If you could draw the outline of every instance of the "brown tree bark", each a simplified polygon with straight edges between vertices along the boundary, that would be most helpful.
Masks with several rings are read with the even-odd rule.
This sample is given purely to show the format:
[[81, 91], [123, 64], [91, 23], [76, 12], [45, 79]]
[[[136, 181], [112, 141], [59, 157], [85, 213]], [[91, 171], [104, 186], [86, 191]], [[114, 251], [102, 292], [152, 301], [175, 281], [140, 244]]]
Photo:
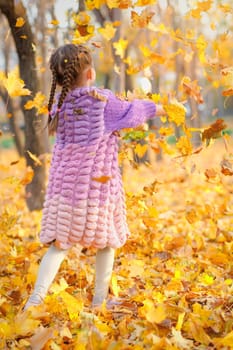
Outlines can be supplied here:
[[[34, 40], [30, 24], [28, 20], [26, 10], [20, 0], [16, 3], [12, 0], [0, 0], [0, 9], [7, 19], [10, 27], [15, 44], [19, 60], [19, 64], [20, 76], [24, 81], [27, 88], [32, 92], [32, 96], [34, 96], [38, 90], [38, 80], [36, 71], [35, 54], [33, 42]], [[34, 176], [32, 182], [26, 186], [26, 200], [29, 210], [37, 210], [42, 208], [44, 199], [45, 185], [45, 163], [41, 166], [36, 166], [34, 162], [26, 151], [29, 151], [37, 156], [46, 153], [48, 142], [47, 131], [45, 127], [46, 121], [36, 115], [34, 109], [30, 110], [25, 110], [24, 107], [25, 103], [31, 98], [27, 96], [22, 96], [21, 101], [21, 107], [24, 112], [25, 126], [25, 156], [27, 165], [32, 167], [34, 171]], [[21, 27], [16, 27], [15, 25], [18, 17], [23, 17], [26, 23]]]

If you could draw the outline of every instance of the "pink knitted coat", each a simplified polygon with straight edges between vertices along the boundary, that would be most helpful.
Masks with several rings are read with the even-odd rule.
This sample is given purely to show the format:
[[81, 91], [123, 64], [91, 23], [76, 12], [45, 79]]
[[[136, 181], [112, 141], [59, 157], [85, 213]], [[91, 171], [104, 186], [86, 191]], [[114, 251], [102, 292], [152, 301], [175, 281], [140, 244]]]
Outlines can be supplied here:
[[[129, 235], [129, 231], [126, 220], [126, 209], [121, 176], [118, 164], [118, 138], [113, 132], [125, 128], [135, 127], [155, 116], [156, 106], [152, 101], [138, 100], [131, 102], [124, 101], [116, 97], [111, 91], [104, 89], [83, 87], [74, 89], [66, 97], [61, 109], [51, 165], [48, 186], [44, 205], [40, 237], [41, 243], [48, 243], [56, 240], [62, 249], [67, 249], [77, 242], [85, 247], [104, 248], [108, 246], [115, 248], [121, 247]], [[52, 117], [56, 110], [56, 103], [52, 110]]]

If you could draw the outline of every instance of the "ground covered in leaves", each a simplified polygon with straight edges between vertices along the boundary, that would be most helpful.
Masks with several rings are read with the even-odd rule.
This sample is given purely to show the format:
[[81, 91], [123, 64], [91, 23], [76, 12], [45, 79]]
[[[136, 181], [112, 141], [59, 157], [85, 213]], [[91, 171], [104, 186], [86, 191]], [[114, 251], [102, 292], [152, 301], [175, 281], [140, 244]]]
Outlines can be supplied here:
[[41, 212], [28, 212], [24, 199], [24, 187], [31, 175], [21, 158], [17, 163], [17, 157], [14, 153], [5, 151], [0, 154], [0, 291], [0, 349], [53, 349], [133, 350], [150, 349], [156, 350], [199, 349], [233, 349], [233, 197], [232, 176], [227, 176], [222, 173], [220, 164], [226, 152], [221, 140], [213, 146], [187, 159], [170, 157], [150, 166], [142, 166], [137, 170], [124, 166], [124, 181], [127, 194], [128, 220], [132, 234], [126, 245], [116, 252], [115, 265], [110, 294], [112, 305], [110, 310], [104, 304], [102, 309], [94, 312], [90, 309], [93, 287], [95, 250], [80, 250], [78, 246], [71, 249], [58, 274], [43, 305], [33, 308], [27, 312], [20, 312], [32, 288], [36, 277], [39, 262], [46, 249], [38, 242]]

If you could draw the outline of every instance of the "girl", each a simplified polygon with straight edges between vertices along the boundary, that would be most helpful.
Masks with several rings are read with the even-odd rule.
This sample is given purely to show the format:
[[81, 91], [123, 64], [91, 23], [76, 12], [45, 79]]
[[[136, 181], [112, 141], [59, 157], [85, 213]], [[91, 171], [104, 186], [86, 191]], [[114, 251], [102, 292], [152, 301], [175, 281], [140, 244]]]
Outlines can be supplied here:
[[[96, 259], [94, 296], [92, 306], [100, 306], [107, 296], [114, 260], [114, 250], [124, 245], [129, 234], [126, 218], [126, 210], [121, 176], [118, 165], [118, 141], [115, 131], [125, 128], [132, 128], [144, 123], [147, 119], [166, 114], [161, 105], [155, 105], [152, 101], [140, 100], [135, 100], [131, 102], [120, 100], [109, 90], [92, 87], [95, 77], [95, 71], [92, 65], [92, 59], [90, 51], [82, 45], [67, 44], [57, 49], [52, 55], [50, 61], [50, 68], [52, 72], [52, 83], [48, 106], [49, 114], [48, 126], [50, 132], [56, 132], [56, 137], [43, 213], [40, 237], [41, 242], [51, 244], [41, 262], [37, 279], [34, 290], [24, 308], [40, 304], [43, 300], [69, 248], [77, 242], [84, 247], [97, 247]], [[57, 98], [57, 101], [53, 104], [57, 84], [61, 86], [61, 91]]]

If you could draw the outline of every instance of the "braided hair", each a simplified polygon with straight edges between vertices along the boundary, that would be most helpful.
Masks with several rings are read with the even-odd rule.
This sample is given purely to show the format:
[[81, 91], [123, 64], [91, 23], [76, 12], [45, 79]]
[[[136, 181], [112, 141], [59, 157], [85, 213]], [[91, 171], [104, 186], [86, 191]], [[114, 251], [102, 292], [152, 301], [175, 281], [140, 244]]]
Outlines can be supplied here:
[[[56, 131], [58, 123], [59, 113], [65, 98], [68, 92], [78, 84], [81, 74], [86, 67], [91, 66], [92, 62], [91, 54], [89, 49], [82, 45], [67, 44], [57, 49], [52, 55], [50, 59], [50, 68], [52, 72], [52, 81], [48, 105], [49, 116], [48, 117], [48, 124], [49, 132], [52, 133]], [[57, 84], [62, 87], [61, 91], [57, 105], [57, 110], [55, 115], [52, 119], [51, 114], [51, 110], [54, 99]]]

